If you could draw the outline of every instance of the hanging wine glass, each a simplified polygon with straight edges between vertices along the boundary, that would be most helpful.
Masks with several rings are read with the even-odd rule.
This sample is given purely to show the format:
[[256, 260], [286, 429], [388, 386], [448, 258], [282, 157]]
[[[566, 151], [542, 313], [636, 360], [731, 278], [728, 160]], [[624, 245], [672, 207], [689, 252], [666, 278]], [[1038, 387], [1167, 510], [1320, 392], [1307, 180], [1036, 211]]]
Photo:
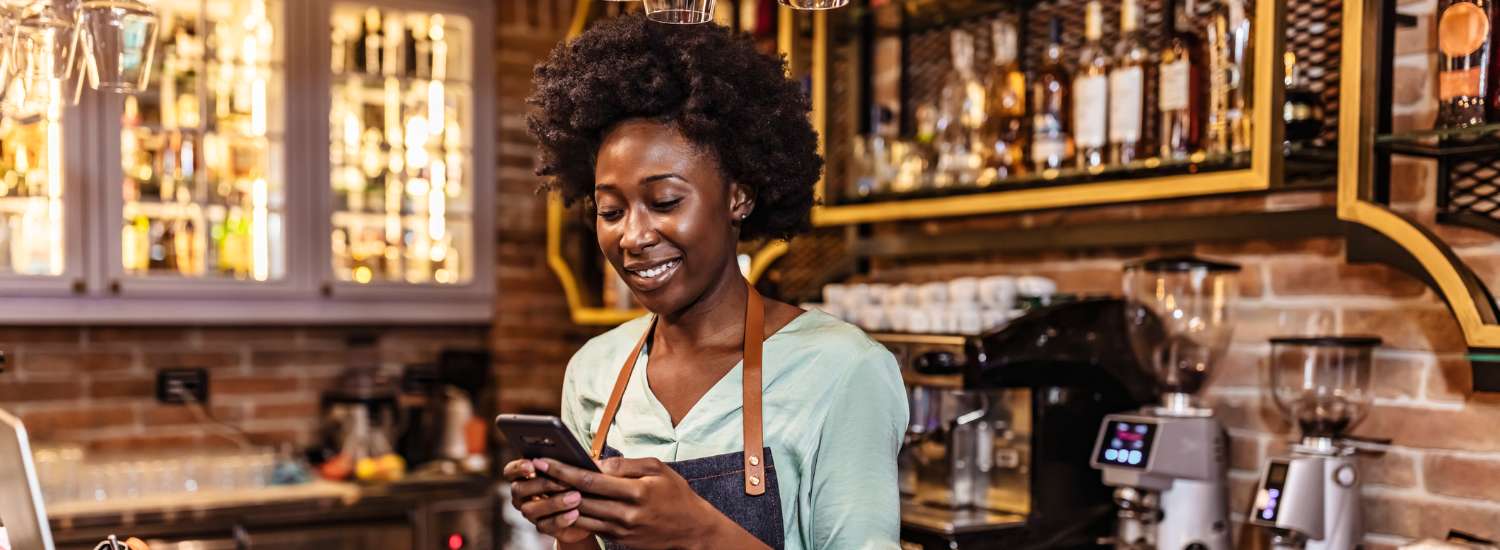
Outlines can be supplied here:
[[78, 18], [82, 45], [88, 57], [85, 67], [90, 86], [95, 89], [119, 93], [132, 93], [146, 89], [155, 50], [158, 21], [153, 9], [139, 0], [84, 0], [80, 6]]
[[26, 56], [31, 74], [38, 78], [65, 80], [73, 76], [74, 58], [77, 50], [76, 39], [76, 28], [73, 10], [49, 1], [29, 10], [22, 16], [16, 36], [20, 55]]
[[796, 9], [807, 10], [823, 10], [839, 8], [848, 4], [850, 0], [779, 0], [780, 4]]
[[76, 29], [71, 8], [50, 1], [27, 9], [22, 15], [14, 33], [14, 47], [12, 54], [23, 69], [18, 73], [20, 99], [10, 104], [12, 116], [23, 117], [48, 114], [54, 105], [60, 106], [64, 97], [64, 82], [74, 75], [76, 44]]

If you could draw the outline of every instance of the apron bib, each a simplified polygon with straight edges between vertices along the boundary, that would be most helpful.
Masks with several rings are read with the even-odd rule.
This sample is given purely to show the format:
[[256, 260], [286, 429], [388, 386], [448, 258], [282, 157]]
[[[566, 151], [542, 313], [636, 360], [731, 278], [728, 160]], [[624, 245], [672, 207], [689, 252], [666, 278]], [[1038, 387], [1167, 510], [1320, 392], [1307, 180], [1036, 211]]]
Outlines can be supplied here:
[[[748, 291], [743, 352], [743, 451], [666, 464], [683, 477], [697, 494], [771, 548], [779, 550], [785, 545], [778, 484], [776, 480], [771, 449], [762, 444], [761, 374], [764, 333], [762, 298], [747, 282]], [[619, 374], [593, 440], [591, 451], [596, 460], [621, 455], [617, 450], [606, 447], [607, 435], [639, 356], [654, 329], [656, 322], [654, 317], [627, 359]], [[626, 550], [624, 546], [605, 539], [605, 547], [613, 550]]]

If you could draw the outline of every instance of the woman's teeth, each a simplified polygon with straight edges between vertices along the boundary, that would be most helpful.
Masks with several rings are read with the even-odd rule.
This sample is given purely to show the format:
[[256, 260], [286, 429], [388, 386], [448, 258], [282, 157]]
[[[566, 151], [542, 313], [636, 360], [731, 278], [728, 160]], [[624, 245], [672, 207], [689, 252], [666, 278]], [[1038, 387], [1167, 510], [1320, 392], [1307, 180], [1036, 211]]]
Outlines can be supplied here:
[[670, 261], [647, 269], [637, 270], [633, 273], [643, 278], [652, 279], [662, 275], [674, 268], [681, 260], [672, 260]]

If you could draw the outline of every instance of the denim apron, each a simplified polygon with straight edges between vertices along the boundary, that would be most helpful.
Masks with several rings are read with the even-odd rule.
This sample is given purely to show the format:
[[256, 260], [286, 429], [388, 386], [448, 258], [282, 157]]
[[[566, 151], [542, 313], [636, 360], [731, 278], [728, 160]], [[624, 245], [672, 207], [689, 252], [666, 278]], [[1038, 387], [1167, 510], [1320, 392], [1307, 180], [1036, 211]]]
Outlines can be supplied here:
[[[683, 477], [697, 494], [771, 548], [779, 550], [785, 546], [779, 492], [770, 448], [763, 446], [761, 406], [762, 391], [761, 374], [764, 333], [762, 298], [749, 283], [746, 313], [742, 372], [744, 451], [670, 463], [666, 464]], [[593, 440], [592, 453], [596, 460], [622, 455], [613, 448], [606, 448], [607, 435], [638, 358], [657, 322], [654, 317], [627, 359], [619, 374]], [[627, 548], [606, 539], [605, 547], [612, 550], [621, 550]]]

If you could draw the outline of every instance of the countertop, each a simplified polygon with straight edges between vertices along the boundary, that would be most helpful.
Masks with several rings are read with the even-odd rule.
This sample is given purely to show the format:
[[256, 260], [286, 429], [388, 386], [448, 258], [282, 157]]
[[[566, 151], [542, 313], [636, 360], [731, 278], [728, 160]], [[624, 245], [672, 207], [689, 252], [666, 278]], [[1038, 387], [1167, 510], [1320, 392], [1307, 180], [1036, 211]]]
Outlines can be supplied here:
[[406, 517], [423, 504], [444, 500], [493, 498], [494, 481], [484, 477], [460, 476], [412, 479], [386, 484], [365, 484], [319, 481], [293, 486], [275, 486], [252, 490], [207, 492], [154, 496], [128, 500], [62, 503], [47, 509], [54, 534], [59, 541], [98, 540], [109, 534], [137, 536], [158, 536], [164, 533], [186, 533], [229, 532], [247, 525], [289, 525]]

